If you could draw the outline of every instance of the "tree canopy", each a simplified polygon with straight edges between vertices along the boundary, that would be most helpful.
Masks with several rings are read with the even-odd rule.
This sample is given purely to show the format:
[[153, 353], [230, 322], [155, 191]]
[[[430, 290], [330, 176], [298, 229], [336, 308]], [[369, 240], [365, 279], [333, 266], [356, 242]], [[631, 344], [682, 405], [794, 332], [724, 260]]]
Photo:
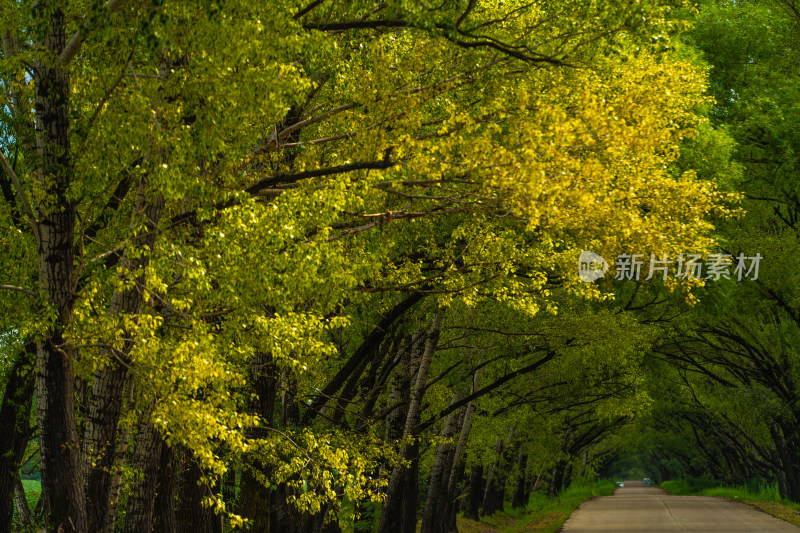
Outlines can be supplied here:
[[[761, 255], [778, 265], [793, 242], [796, 196], [791, 190], [791, 126], [771, 110], [793, 111], [790, 61], [775, 50], [790, 47], [796, 21], [765, 4], [691, 6], [680, 1], [428, 2], [258, 2], [18, 0], [0, 6], [0, 189], [0, 287], [3, 402], [0, 408], [0, 521], [24, 528], [43, 522], [50, 531], [339, 531], [343, 530], [411, 531], [454, 531], [457, 506], [468, 516], [502, 509], [507, 489], [518, 506], [536, 489], [555, 493], [575, 478], [596, 475], [621, 453], [624, 428], [669, 406], [691, 418], [661, 433], [684, 430], [738, 409], [723, 390], [734, 388], [743, 405], [757, 404], [751, 383], [776, 391], [775, 419], [794, 424], [782, 410], [778, 361], [757, 355], [745, 371], [735, 357], [759, 353], [761, 333], [780, 339], [790, 361], [795, 319], [791, 280], [764, 273], [758, 283], [704, 283], [678, 274], [674, 263], [665, 279], [581, 281], [577, 264], [583, 250], [611, 259], [627, 253], [659, 258], [718, 253]], [[737, 57], [737, 32], [720, 41], [715, 30], [724, 10], [767, 19], [777, 29], [761, 33], [757, 51]], [[41, 473], [40, 504], [30, 510], [19, 495], [21, 471]], [[791, 450], [794, 436], [770, 436], [770, 421], [741, 434]], [[738, 317], [752, 292], [770, 296], [759, 319]], [[663, 394], [652, 387], [655, 374], [676, 384]], [[739, 219], [739, 190], [755, 215]], [[750, 182], [741, 176], [748, 164], [762, 169]], [[731, 356], [706, 354], [723, 343]]]

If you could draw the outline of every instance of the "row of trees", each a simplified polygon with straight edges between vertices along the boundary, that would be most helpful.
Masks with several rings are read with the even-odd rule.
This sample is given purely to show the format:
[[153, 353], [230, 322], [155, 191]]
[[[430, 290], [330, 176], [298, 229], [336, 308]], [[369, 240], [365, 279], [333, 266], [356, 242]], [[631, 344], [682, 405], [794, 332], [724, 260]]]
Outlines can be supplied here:
[[718, 224], [721, 247], [726, 253], [764, 256], [757, 281], [722, 280], [705, 289], [699, 306], [666, 326], [654, 351], [651, 369], [654, 403], [645, 455], [650, 465], [664, 476], [707, 476], [723, 482], [740, 485], [777, 484], [782, 497], [800, 502], [800, 402], [797, 346], [800, 333], [797, 272], [794, 264], [798, 249], [797, 227], [799, 203], [797, 114], [797, 44], [800, 6], [790, 0], [768, 2], [709, 2], [703, 6], [693, 30], [686, 35], [687, 42], [702, 53], [710, 68], [710, 87], [716, 101], [711, 114], [711, 123], [728, 141], [709, 151], [709, 163], [724, 171], [742, 194], [747, 216]]
[[[654, 308], [637, 286], [580, 283], [575, 266], [582, 249], [610, 257], [633, 250], [658, 256], [709, 250], [712, 245], [710, 215], [728, 216], [727, 196], [714, 185], [721, 172], [705, 160], [704, 139], [719, 153], [725, 138], [707, 124], [706, 73], [672, 36], [685, 28], [682, 2], [441, 2], [251, 2], [22, 0], [0, 6], [2, 112], [0, 161], [3, 402], [0, 411], [0, 522], [23, 530], [42, 520], [50, 531], [218, 531], [248, 523], [251, 531], [337, 531], [343, 526], [384, 532], [413, 531], [421, 517], [423, 531], [453, 531], [458, 507], [472, 517], [502, 508], [507, 495], [520, 506], [534, 489], [554, 491], [602, 467], [622, 446], [616, 432], [649, 405], [642, 359], [659, 332], [634, 311]], [[19, 469], [40, 465], [43, 491], [34, 509], [23, 496]], [[630, 301], [627, 311], [607, 302], [613, 290]], [[686, 297], [695, 285], [687, 281], [670, 287]]]

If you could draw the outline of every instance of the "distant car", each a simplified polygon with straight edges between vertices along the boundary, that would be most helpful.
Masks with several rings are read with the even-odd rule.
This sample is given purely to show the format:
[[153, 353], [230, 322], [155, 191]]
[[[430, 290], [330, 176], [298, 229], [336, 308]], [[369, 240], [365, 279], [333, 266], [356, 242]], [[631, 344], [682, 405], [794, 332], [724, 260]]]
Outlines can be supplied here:
[[643, 487], [649, 487], [651, 486], [651, 482], [650, 478], [643, 478], [642, 483]]
[[616, 481], [616, 485], [619, 487], [624, 487], [624, 483], [622, 481], [618, 481], [617, 483]]

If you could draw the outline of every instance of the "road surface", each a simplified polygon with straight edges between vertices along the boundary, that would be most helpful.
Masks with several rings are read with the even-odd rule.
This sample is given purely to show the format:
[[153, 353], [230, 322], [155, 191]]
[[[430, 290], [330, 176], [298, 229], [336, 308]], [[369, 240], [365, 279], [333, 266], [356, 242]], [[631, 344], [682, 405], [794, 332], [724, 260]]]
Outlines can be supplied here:
[[787, 532], [800, 533], [800, 528], [761, 512], [750, 506], [718, 498], [697, 496], [672, 496], [659, 488], [642, 486], [641, 482], [625, 481], [623, 488], [617, 488], [613, 496], [596, 498], [581, 505], [564, 524], [563, 533], [630, 532], [662, 533], [683, 532], [756, 533], [780, 533]]

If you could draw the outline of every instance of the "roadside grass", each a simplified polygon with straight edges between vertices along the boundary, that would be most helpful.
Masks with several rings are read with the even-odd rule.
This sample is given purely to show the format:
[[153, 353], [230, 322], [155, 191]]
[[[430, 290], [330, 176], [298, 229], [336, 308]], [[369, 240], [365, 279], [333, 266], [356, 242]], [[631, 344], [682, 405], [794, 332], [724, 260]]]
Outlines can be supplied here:
[[[480, 521], [469, 520], [459, 515], [457, 519], [458, 529], [460, 533], [554, 533], [558, 531], [569, 516], [581, 503], [595, 497], [612, 495], [616, 487], [614, 482], [609, 480], [586, 481], [582, 480], [575, 483], [552, 499], [540, 494], [534, 494], [525, 508], [512, 509], [509, 503], [505, 504], [504, 511], [488, 516], [482, 517]], [[41, 489], [41, 483], [37, 480], [22, 480], [31, 511], [36, 506]], [[800, 513], [796, 514], [800, 519]]]
[[540, 494], [534, 494], [525, 509], [512, 509], [507, 505], [503, 512], [486, 517], [482, 517], [480, 521], [468, 520], [461, 516], [457, 518], [458, 530], [462, 533], [553, 533], [558, 531], [573, 511], [583, 502], [594, 497], [612, 495], [616, 487], [614, 482], [609, 480], [600, 480], [596, 481], [582, 481], [576, 482], [552, 499]]
[[672, 495], [695, 495], [719, 497], [748, 504], [761, 510], [766, 513], [793, 524], [800, 526], [800, 504], [781, 498], [776, 484], [754, 488], [741, 486], [737, 487], [726, 486], [708, 487], [699, 487], [691, 481], [681, 480], [663, 481], [661, 487]]

